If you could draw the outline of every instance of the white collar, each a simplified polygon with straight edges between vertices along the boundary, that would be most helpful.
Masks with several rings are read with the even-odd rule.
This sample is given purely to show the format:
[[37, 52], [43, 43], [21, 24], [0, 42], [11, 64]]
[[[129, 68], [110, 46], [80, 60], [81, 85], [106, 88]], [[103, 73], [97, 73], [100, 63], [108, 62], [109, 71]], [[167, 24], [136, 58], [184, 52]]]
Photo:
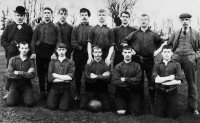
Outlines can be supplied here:
[[107, 23], [103, 22], [105, 23], [100, 23], [96, 24], [99, 25], [101, 27], [105, 25], [106, 27], [107, 25]]
[[[187, 34], [188, 33], [191, 27], [188, 27], [186, 30]], [[184, 31], [184, 28], [182, 26], [182, 31]]]
[[129, 26], [128, 22], [125, 26], [123, 23], [121, 25], [124, 27], [128, 27]]

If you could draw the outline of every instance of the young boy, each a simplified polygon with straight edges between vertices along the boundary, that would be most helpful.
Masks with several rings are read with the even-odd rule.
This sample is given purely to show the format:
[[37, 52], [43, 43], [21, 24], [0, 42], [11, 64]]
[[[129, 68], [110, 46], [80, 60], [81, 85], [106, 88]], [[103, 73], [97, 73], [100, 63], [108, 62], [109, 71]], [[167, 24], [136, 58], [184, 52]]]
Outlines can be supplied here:
[[[86, 108], [86, 107], [90, 108], [89, 105], [86, 104], [92, 100], [97, 100], [101, 102], [102, 107], [102, 111], [109, 111], [110, 109], [109, 97], [108, 92], [108, 85], [110, 82], [110, 66], [107, 66], [107, 65], [103, 59], [102, 61], [102, 50], [100, 47], [96, 46], [95, 45], [92, 49], [92, 53], [94, 57], [94, 61], [91, 62], [91, 64], [87, 64], [85, 67], [85, 82], [86, 92], [86, 96], [81, 102], [81, 108]], [[97, 110], [96, 112], [98, 112]]]
[[8, 69], [7, 68], [8, 76], [8, 77], [11, 81], [11, 85], [9, 91], [8, 96], [6, 100], [6, 106], [15, 106], [19, 104], [21, 98], [21, 96], [23, 100], [25, 105], [29, 107], [33, 106], [35, 104], [35, 100], [33, 94], [32, 86], [31, 81], [35, 76], [35, 65], [34, 60], [31, 60], [27, 55], [29, 51], [29, 46], [27, 42], [20, 42], [19, 45], [19, 49], [20, 55], [13, 57], [9, 60]]
[[47, 108], [54, 110], [58, 108], [61, 110], [65, 111], [69, 109], [69, 106], [71, 98], [71, 86], [70, 86], [74, 76], [74, 72], [75, 68], [74, 62], [66, 57], [67, 48], [65, 44], [61, 43], [59, 43], [56, 48], [56, 51], [57, 59], [52, 59], [49, 65], [48, 76], [48, 81], [51, 82], [51, 86], [50, 90], [48, 94], [47, 103]]
[[168, 116], [174, 118], [176, 118], [178, 115], [178, 99], [177, 101], [178, 95], [177, 84], [180, 84], [181, 82], [181, 68], [180, 64], [172, 60], [171, 61], [172, 54], [173, 56], [172, 47], [168, 45], [164, 45], [166, 46], [163, 46], [162, 52], [161, 52], [163, 59], [162, 61], [155, 64], [154, 66], [152, 78], [156, 85], [156, 89], [155, 106], [155, 115], [162, 117], [164, 117]]
[[138, 115], [140, 112], [141, 97], [140, 90], [140, 81], [142, 77], [142, 72], [141, 68], [139, 64], [132, 61], [132, 57], [134, 53], [131, 47], [129, 46], [125, 46], [124, 48], [123, 46], [122, 54], [124, 58], [124, 59], [122, 62], [115, 66], [113, 73], [112, 80], [112, 84], [116, 86], [115, 99], [116, 108], [117, 114], [122, 115], [123, 115], [126, 113], [128, 113], [132, 115]]

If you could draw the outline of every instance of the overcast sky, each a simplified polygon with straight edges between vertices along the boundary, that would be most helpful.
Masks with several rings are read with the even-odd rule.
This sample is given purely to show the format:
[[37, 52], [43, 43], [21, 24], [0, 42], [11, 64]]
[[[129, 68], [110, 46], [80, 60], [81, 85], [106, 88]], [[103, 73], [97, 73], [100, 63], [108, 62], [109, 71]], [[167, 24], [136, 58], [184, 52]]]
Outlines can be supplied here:
[[[175, 28], [178, 28], [179, 26], [179, 21], [178, 17], [181, 13], [186, 12], [192, 14], [192, 25], [197, 25], [197, 18], [200, 17], [200, 0], [138, 0], [135, 6], [134, 11], [137, 16], [138, 16], [143, 13], [146, 13], [150, 15], [151, 21], [151, 25], [154, 21], [159, 25], [161, 25], [162, 21], [167, 18], [173, 19]], [[76, 2], [72, 4], [75, 5], [77, 9], [77, 13], [78, 12], [80, 8], [85, 7], [89, 8], [92, 14], [91, 21], [92, 19], [92, 24], [95, 24], [97, 22], [96, 19], [96, 11], [101, 8], [106, 8], [105, 5], [105, 1], [107, 0], [73, 0]], [[18, 5], [21, 5], [21, 1], [23, 0], [3, 0], [11, 9], [16, 9], [14, 8]], [[67, 8], [70, 4], [71, 6], [70, 1], [72, 0], [59, 0], [60, 3], [59, 4], [60, 7], [66, 6]], [[53, 3], [48, 2], [47, 1], [46, 6], [52, 6], [55, 4]], [[135, 23], [136, 25], [138, 24], [136, 23]], [[48, 1], [50, 0], [46, 0]]]

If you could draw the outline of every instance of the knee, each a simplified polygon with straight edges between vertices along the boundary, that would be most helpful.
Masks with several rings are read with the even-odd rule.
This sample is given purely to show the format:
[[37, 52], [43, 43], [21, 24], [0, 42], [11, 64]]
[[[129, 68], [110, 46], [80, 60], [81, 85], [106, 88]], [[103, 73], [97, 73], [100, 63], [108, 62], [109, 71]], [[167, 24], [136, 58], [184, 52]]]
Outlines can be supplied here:
[[69, 106], [61, 107], [60, 105], [59, 110], [64, 111], [68, 111], [69, 110]]
[[26, 101], [24, 104], [26, 105], [24, 106], [31, 107], [35, 106], [36, 102], [35, 104], [35, 101]]
[[46, 107], [48, 109], [52, 110], [56, 110], [58, 108], [54, 105], [47, 104]]
[[8, 107], [12, 107], [18, 105], [18, 102], [20, 102], [13, 97], [9, 95], [8, 96], [6, 100], [6, 106]]
[[7, 99], [6, 102], [6, 106], [9, 107], [13, 107], [17, 105], [18, 104], [14, 101], [11, 101]]

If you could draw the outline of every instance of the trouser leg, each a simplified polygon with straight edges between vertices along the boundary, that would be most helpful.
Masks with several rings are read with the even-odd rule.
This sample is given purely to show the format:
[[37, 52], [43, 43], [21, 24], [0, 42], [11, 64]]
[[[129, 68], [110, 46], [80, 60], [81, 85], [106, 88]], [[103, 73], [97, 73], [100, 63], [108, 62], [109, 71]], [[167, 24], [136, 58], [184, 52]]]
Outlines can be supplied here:
[[20, 92], [16, 89], [11, 89], [13, 88], [9, 89], [8, 98], [7, 96], [6, 102], [6, 106], [10, 107], [15, 106], [19, 104], [20, 100], [19, 97], [20, 99]]
[[183, 61], [183, 65], [182, 65], [185, 75], [186, 79], [188, 83], [188, 101], [189, 107], [193, 109], [197, 109], [198, 105], [198, 99], [197, 86], [195, 78], [196, 65], [195, 60], [195, 56], [193, 55], [188, 55], [190, 56], [184, 57]]
[[145, 71], [148, 83], [149, 90], [150, 102], [152, 104], [154, 104], [155, 92], [155, 86], [154, 81], [153, 83], [151, 77], [152, 79], [152, 72], [154, 64], [154, 61], [152, 60], [146, 60], [148, 61], [144, 61], [143, 66], [144, 71]]
[[110, 111], [110, 103], [109, 94], [107, 93], [100, 93], [99, 96], [99, 98], [102, 104], [102, 110], [105, 111]]
[[59, 108], [61, 110], [65, 111], [69, 109], [70, 105], [71, 96], [71, 92], [70, 89], [66, 89], [63, 93], [60, 99]]
[[166, 113], [166, 106], [165, 97], [165, 93], [163, 93], [160, 91], [156, 91], [155, 102], [155, 108], [154, 106], [155, 110], [154, 108], [155, 114], [155, 115], [161, 117], [165, 117], [166, 115], [165, 111]]
[[23, 90], [22, 94], [23, 96], [24, 104], [29, 107], [30, 107], [34, 106], [36, 102], [35, 101], [35, 100], [32, 87], [25, 87]]
[[128, 113], [138, 115], [140, 114], [141, 101], [140, 97], [141, 99], [141, 96], [139, 92], [130, 92], [129, 96], [128, 94], [127, 97], [127, 109]]
[[48, 84], [47, 81], [48, 68], [50, 60], [51, 59], [43, 58], [38, 58], [37, 56], [37, 63], [36, 61], [37, 65], [37, 69], [39, 80], [40, 92], [45, 93], [46, 89], [45, 90], [45, 85], [47, 82], [47, 90], [49, 90], [50, 86], [49, 82]]
[[58, 108], [58, 100], [59, 96], [58, 98], [58, 92], [55, 88], [51, 88], [48, 94], [47, 103], [47, 108], [51, 109], [52, 110], [56, 110], [54, 109]]
[[169, 92], [169, 94], [168, 94], [166, 99], [167, 101], [167, 105], [166, 112], [168, 116], [172, 118], [176, 118], [179, 114], [178, 109], [179, 109], [178, 104], [178, 91], [177, 90], [173, 90], [173, 92]]
[[125, 100], [126, 96], [122, 93], [124, 92], [118, 93], [120, 92], [116, 92], [115, 97], [115, 105], [116, 111], [121, 110], [126, 110], [126, 106], [127, 108], [126, 103], [126, 98]]

